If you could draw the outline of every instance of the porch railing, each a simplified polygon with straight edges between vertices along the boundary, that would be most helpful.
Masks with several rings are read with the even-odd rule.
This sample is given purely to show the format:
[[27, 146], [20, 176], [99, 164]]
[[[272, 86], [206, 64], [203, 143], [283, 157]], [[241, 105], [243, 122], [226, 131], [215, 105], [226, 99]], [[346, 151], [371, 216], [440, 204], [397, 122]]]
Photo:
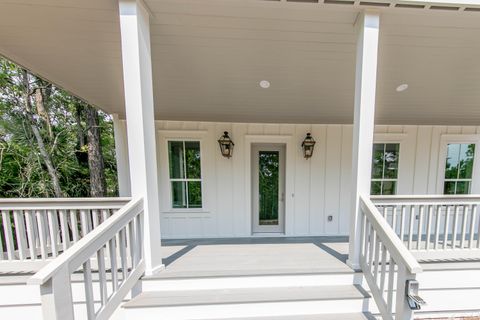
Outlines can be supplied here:
[[416, 274], [422, 272], [422, 268], [412, 254], [398, 237], [390, 226], [369, 198], [364, 197], [360, 197], [361, 248], [360, 257], [360, 264], [370, 290], [383, 319], [387, 320], [390, 319], [413, 319], [413, 311], [409, 308], [405, 289], [407, 280], [415, 280]]
[[[121, 303], [124, 298], [137, 283], [145, 269], [142, 244], [143, 238], [143, 230], [142, 223], [144, 209], [142, 198], [131, 201], [69, 248], [62, 254], [29, 279], [28, 284], [40, 285], [43, 317], [47, 320], [74, 319], [108, 319]], [[77, 272], [81, 272], [85, 291], [85, 309], [79, 310], [82, 306], [78, 304], [74, 305], [72, 294], [71, 276]], [[92, 286], [92, 273], [97, 273], [99, 281], [98, 286]]]
[[30, 264], [55, 258], [62, 252], [66, 250], [71, 246], [128, 202], [130, 198], [75, 198], [35, 199], [0, 199], [0, 263], [9, 262], [17, 268], [19, 264]]
[[480, 204], [480, 196], [476, 195], [452, 196], [433, 196], [398, 196], [372, 197], [373, 202], [399, 237], [419, 261], [446, 260], [459, 260], [480, 259], [480, 213], [478, 212]]

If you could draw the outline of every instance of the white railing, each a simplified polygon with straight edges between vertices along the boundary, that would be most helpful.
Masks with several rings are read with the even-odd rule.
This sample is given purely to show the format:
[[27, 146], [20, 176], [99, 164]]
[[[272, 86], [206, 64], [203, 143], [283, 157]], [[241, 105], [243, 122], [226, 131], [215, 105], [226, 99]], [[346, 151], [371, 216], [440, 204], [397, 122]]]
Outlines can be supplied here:
[[[29, 279], [28, 284], [39, 285], [42, 298], [42, 310], [44, 319], [48, 320], [75, 319], [108, 319], [119, 305], [127, 294], [135, 286], [145, 270], [142, 247], [143, 235], [143, 198], [131, 201], [68, 249], [62, 254]], [[85, 295], [85, 309], [79, 309], [83, 305], [76, 304], [74, 309], [72, 294], [71, 276], [78, 271], [82, 272]], [[92, 286], [92, 272], [98, 273], [99, 286]]]
[[442, 260], [459, 260], [480, 259], [480, 215], [479, 211], [480, 201], [480, 196], [476, 195], [454, 196], [400, 196], [372, 197], [373, 202], [397, 234], [404, 242], [409, 250], [421, 261]]
[[128, 202], [130, 198], [70, 198], [38, 199], [32, 198], [30, 199], [0, 199], [0, 263], [10, 262], [15, 270], [19, 264], [45, 261], [56, 257], [71, 246]]
[[415, 258], [398, 237], [390, 226], [382, 216], [370, 199], [360, 196], [361, 249], [360, 256], [360, 264], [370, 290], [378, 308], [384, 320], [393, 319], [413, 319], [413, 313], [408, 304], [405, 289], [407, 280], [415, 280], [416, 274], [422, 272], [422, 268]]

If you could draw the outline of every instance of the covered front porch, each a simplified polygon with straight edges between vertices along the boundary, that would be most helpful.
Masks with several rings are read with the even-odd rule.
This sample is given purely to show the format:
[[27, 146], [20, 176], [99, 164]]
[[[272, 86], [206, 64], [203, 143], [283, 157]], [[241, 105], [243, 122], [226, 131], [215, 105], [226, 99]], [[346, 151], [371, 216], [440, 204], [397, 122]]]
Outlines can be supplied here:
[[[480, 145], [478, 71], [478, 3], [411, 1], [407, 3], [348, 1], [205, 1], [120, 0], [107, 2], [89, 1], [62, 6], [49, 1], [6, 3], [0, 14], [5, 25], [0, 32], [0, 53], [114, 115], [120, 199], [31, 199], [1, 200], [0, 269], [5, 273], [36, 273], [26, 281], [41, 293], [35, 300], [45, 319], [107, 319], [124, 307], [130, 318], [157, 318], [158, 312], [170, 319], [220, 319], [233, 311], [239, 318], [280, 317], [290, 311], [280, 303], [291, 302], [295, 317], [324, 312], [339, 315], [346, 300], [351, 302], [346, 312], [365, 318], [369, 312], [385, 319], [411, 319], [423, 305], [417, 291], [425, 261], [471, 263], [456, 283], [477, 275], [480, 256], [480, 188], [478, 152]], [[258, 183], [260, 154], [277, 156], [274, 205], [277, 215], [260, 223]], [[235, 153], [220, 153], [217, 139], [230, 133]], [[380, 174], [371, 171], [374, 145], [382, 145]], [[18, 27], [13, 38], [11, 33], [19, 15], [31, 17], [32, 28]], [[424, 282], [433, 289], [449, 275], [439, 274]], [[41, 42], [30, 37], [38, 31], [58, 36]], [[316, 139], [315, 149], [308, 154], [303, 143], [310, 135]], [[390, 196], [371, 197], [373, 179], [381, 193], [387, 190]], [[392, 165], [386, 166], [387, 145], [394, 146]], [[219, 300], [224, 290], [234, 290], [228, 301]], [[477, 306], [458, 303], [460, 310], [471, 310]], [[459, 152], [451, 164], [450, 146]], [[190, 295], [176, 294], [181, 290], [196, 291]], [[256, 313], [247, 313], [245, 305], [253, 306]]]

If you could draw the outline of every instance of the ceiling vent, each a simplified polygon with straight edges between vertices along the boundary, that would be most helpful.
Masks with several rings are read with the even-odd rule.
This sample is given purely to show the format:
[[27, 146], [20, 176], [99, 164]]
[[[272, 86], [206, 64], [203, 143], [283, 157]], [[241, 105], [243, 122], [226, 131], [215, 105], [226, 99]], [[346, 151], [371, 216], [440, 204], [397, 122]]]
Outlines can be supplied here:
[[419, 9], [424, 9], [425, 7], [425, 5], [415, 4], [399, 3], [398, 3], [394, 6], [398, 8], [402, 8]]
[[441, 6], [433, 5], [429, 7], [431, 8], [429, 9], [436, 10], [444, 10], [453, 11], [457, 11], [461, 8], [458, 7], [450, 6]]
[[348, 5], [352, 5], [356, 2], [352, 1], [336, 0], [324, 0], [324, 3], [327, 4], [333, 4]]
[[390, 3], [382, 2], [372, 2], [366, 1], [362, 1], [361, 0], [360, 5], [364, 6], [368, 6], [385, 7], [389, 7], [390, 5]]

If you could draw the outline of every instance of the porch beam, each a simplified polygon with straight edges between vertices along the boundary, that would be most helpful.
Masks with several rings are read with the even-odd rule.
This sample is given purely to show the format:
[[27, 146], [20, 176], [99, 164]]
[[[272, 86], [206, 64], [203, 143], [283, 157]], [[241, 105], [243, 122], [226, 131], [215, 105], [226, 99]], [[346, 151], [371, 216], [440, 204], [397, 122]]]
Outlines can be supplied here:
[[125, 120], [121, 120], [117, 114], [112, 114], [114, 129], [115, 148], [117, 171], [119, 194], [120, 197], [127, 197], [131, 196], [130, 170], [129, 165], [128, 152], [128, 148], [126, 122]]
[[129, 162], [130, 167], [131, 192], [133, 197], [144, 197], [144, 254], [146, 266], [146, 274], [150, 275], [163, 268], [161, 256], [160, 218], [156, 150], [153, 93], [149, 13], [143, 2], [139, 0], [119, 0], [119, 7], [123, 68], [127, 129]]
[[370, 197], [371, 163], [374, 132], [375, 96], [376, 88], [378, 45], [380, 16], [378, 11], [372, 11], [368, 10], [359, 15], [356, 22], [357, 38], [356, 71], [354, 109], [354, 118], [352, 164], [352, 202], [350, 226], [349, 254], [348, 263], [353, 269], [360, 269], [359, 256], [360, 258], [360, 228], [359, 217], [360, 195]]

